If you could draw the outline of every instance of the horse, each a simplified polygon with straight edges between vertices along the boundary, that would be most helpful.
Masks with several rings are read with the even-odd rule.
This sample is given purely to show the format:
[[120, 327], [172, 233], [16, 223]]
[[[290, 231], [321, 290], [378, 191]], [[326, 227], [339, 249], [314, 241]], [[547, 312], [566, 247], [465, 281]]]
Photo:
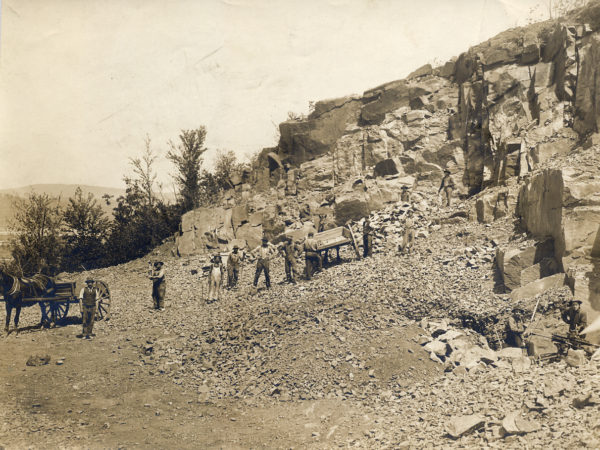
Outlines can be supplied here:
[[[23, 307], [31, 306], [35, 302], [23, 302], [24, 297], [44, 297], [51, 293], [55, 287], [54, 281], [49, 277], [43, 274], [39, 273], [27, 278], [22, 278], [11, 275], [0, 269], [0, 287], [2, 288], [6, 311], [5, 333], [9, 334], [9, 326], [13, 308], [15, 309], [14, 326], [18, 334], [18, 325], [21, 309]], [[42, 302], [38, 302], [42, 311], [42, 318], [46, 317], [44, 306]]]

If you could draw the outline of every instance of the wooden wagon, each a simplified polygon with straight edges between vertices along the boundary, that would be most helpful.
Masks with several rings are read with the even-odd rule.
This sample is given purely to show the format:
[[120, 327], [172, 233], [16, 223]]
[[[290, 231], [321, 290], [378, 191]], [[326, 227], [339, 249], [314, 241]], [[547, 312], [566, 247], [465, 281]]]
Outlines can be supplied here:
[[[42, 316], [41, 323], [50, 323], [54, 324], [65, 319], [68, 315], [70, 304], [74, 303], [79, 304], [78, 294], [76, 291], [76, 282], [56, 282], [53, 289], [45, 295], [37, 297], [23, 297], [22, 302], [25, 306], [31, 306], [36, 303], [39, 304]], [[104, 319], [108, 320], [110, 316], [110, 308], [111, 302], [109, 286], [104, 281], [94, 281], [94, 287], [98, 289], [99, 297], [96, 313], [96, 320]]]
[[322, 258], [325, 253], [325, 261], [327, 258], [329, 250], [335, 249], [337, 253], [337, 260], [340, 261], [339, 248], [345, 245], [351, 245], [354, 249], [358, 258], [360, 258], [360, 253], [358, 245], [353, 232], [349, 227], [341, 226], [315, 234], [314, 238], [317, 242], [317, 250]]

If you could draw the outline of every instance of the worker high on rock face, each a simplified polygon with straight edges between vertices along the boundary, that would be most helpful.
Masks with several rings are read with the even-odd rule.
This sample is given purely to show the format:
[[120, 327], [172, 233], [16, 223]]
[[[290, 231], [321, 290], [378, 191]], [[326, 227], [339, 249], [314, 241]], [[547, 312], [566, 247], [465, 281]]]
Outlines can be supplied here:
[[516, 310], [513, 314], [508, 320], [506, 324], [507, 342], [510, 346], [522, 348], [523, 346], [523, 334], [525, 331], [525, 327], [523, 319], [523, 312], [520, 310]]
[[455, 187], [455, 183], [451, 175], [450, 170], [446, 169], [444, 171], [444, 176], [441, 181], [440, 188], [439, 186], [438, 194], [443, 191], [444, 193], [442, 199], [442, 205], [450, 207], [451, 203], [451, 199], [453, 191]]

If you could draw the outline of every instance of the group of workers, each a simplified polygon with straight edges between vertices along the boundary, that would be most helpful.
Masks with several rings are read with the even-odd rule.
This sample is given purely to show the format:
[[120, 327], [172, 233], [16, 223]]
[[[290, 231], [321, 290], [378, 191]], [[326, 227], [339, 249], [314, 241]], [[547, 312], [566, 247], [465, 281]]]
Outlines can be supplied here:
[[[283, 255], [285, 272], [287, 282], [296, 284], [299, 274], [297, 258], [303, 251], [305, 260], [304, 275], [307, 280], [311, 279], [315, 272], [322, 270], [324, 257], [319, 253], [319, 245], [315, 238], [314, 232], [309, 232], [303, 242], [296, 243], [291, 236], [286, 237], [285, 241], [277, 246], [270, 243], [267, 238], [263, 237], [261, 245], [248, 252], [256, 260], [256, 264], [253, 286], [257, 288], [260, 277], [264, 274], [265, 284], [267, 289], [271, 288], [270, 261], [277, 254]], [[221, 287], [227, 282], [227, 288], [232, 289], [236, 287], [241, 273], [242, 262], [244, 255], [238, 245], [234, 245], [227, 258], [227, 265], [226, 269], [221, 255], [216, 255], [211, 258], [208, 273], [208, 301], [219, 300]], [[157, 260], [149, 277], [153, 281], [152, 296], [155, 310], [164, 310], [164, 301], [166, 288], [163, 263]], [[399, 250], [407, 254], [411, 251], [415, 237], [413, 213], [412, 208], [407, 208], [404, 219], [404, 233]], [[373, 240], [374, 230], [371, 224], [370, 217], [366, 217], [362, 226], [363, 250], [363, 257], [370, 257], [373, 253]], [[444, 192], [443, 202], [446, 206], [450, 206], [451, 198], [455, 184], [449, 172], [446, 168], [437, 194]], [[400, 196], [401, 203], [410, 205], [411, 195], [408, 186], [403, 186]]]
[[[581, 310], [582, 301], [578, 299], [573, 299], [568, 302], [567, 308], [561, 310], [561, 318], [569, 327], [567, 335], [568, 338], [574, 338], [584, 340], [586, 335], [581, 333], [587, 327], [587, 314]], [[516, 309], [506, 323], [506, 343], [510, 346], [522, 348], [526, 347], [526, 341], [525, 310], [521, 309]]]

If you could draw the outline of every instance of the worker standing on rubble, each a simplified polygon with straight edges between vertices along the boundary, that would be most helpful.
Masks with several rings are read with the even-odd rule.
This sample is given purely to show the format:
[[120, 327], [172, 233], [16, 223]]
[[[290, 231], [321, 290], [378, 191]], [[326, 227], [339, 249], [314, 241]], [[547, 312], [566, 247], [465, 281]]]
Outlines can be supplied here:
[[220, 292], [223, 280], [224, 273], [224, 269], [221, 256], [217, 254], [211, 259], [211, 263], [209, 272], [208, 277], [208, 301], [211, 302], [216, 301], [220, 299]]
[[415, 236], [414, 229], [413, 211], [409, 209], [406, 214], [406, 218], [404, 224], [404, 232], [402, 244], [402, 248], [403, 252], [408, 253], [412, 248]]
[[442, 206], [451, 206], [451, 201], [452, 193], [455, 187], [454, 181], [450, 174], [451, 173], [448, 169], [444, 169], [444, 176], [441, 181], [440, 187], [438, 191], [438, 196], [443, 189], [444, 193], [442, 199]]
[[580, 334], [583, 329], [587, 326], [587, 314], [581, 310], [582, 301], [578, 299], [574, 299], [569, 301], [569, 307], [561, 313], [562, 320], [569, 325], [569, 335], [571, 335], [585, 340], [585, 335]]
[[234, 245], [231, 253], [229, 254], [227, 262], [228, 284], [228, 288], [232, 288], [236, 287], [238, 280], [240, 268], [240, 264], [242, 257], [241, 253], [239, 251], [239, 245]]
[[154, 309], [156, 310], [165, 311], [164, 302], [165, 302], [166, 286], [164, 265], [162, 261], [156, 261], [154, 264], [154, 269], [151, 273], [149, 277], [153, 283], [152, 294]]
[[366, 217], [363, 223], [363, 257], [372, 256], [373, 234], [373, 230], [370, 223], [370, 218]]
[[311, 279], [317, 266], [319, 271], [322, 270], [322, 261], [321, 257], [318, 252], [318, 244], [314, 237], [314, 232], [310, 231], [308, 234], [307, 238], [304, 243], [305, 261], [305, 273], [307, 280]]
[[263, 236], [262, 240], [262, 244], [254, 249], [251, 254], [257, 258], [257, 262], [255, 275], [253, 285], [257, 288], [258, 281], [262, 271], [264, 271], [266, 287], [269, 289], [271, 285], [270, 281], [269, 266], [270, 259], [272, 255], [276, 253], [277, 250], [275, 246], [269, 243], [267, 238]]
[[404, 185], [401, 187], [402, 191], [401, 194], [400, 199], [403, 204], [409, 204], [410, 202], [411, 196], [408, 186]]
[[296, 280], [295, 278], [298, 273], [296, 261], [296, 256], [298, 249], [291, 236], [287, 236], [285, 241], [283, 245], [280, 249], [280, 252], [284, 258], [285, 269], [286, 277], [287, 282], [295, 284]]

